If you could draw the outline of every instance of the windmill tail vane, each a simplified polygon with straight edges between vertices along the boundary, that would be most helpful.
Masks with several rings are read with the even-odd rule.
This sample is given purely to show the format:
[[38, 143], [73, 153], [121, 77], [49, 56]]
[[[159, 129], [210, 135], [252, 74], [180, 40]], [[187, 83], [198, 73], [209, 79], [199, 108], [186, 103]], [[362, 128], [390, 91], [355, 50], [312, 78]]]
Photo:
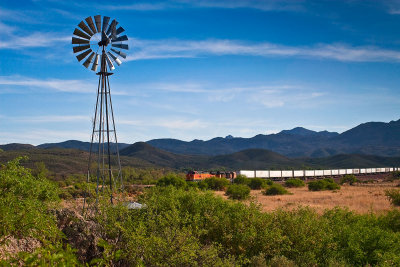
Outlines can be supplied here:
[[[91, 16], [80, 22], [74, 30], [72, 39], [73, 51], [77, 59], [84, 67], [93, 71], [99, 76], [97, 96], [92, 126], [91, 140], [88, 163], [87, 178], [87, 183], [96, 182], [96, 203], [98, 203], [100, 193], [109, 191], [110, 201], [113, 204], [115, 191], [123, 189], [123, 184], [118, 144], [111, 95], [109, 76], [113, 74], [111, 71], [115, 70], [115, 65], [120, 66], [127, 55], [121, 50], [129, 50], [127, 35], [120, 35], [125, 31], [116, 20], [106, 16], [97, 15], [92, 18]], [[86, 197], [84, 197], [84, 207], [85, 209]]]

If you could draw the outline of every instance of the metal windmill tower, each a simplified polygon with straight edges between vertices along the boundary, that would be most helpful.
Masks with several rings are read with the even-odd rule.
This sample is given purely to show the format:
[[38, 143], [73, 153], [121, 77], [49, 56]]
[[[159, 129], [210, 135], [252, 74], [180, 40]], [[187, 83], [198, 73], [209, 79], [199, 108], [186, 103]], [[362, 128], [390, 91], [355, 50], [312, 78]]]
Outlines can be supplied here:
[[[105, 192], [106, 184], [109, 186], [110, 198], [111, 203], [113, 203], [113, 193], [117, 190], [123, 188], [121, 168], [116, 131], [111, 98], [109, 77], [115, 68], [113, 62], [119, 66], [121, 62], [120, 58], [126, 58], [126, 54], [120, 50], [123, 49], [128, 50], [127, 42], [129, 38], [125, 35], [120, 36], [125, 30], [121, 27], [117, 27], [118, 23], [115, 19], [110, 22], [110, 17], [98, 15], [95, 15], [93, 20], [91, 16], [80, 22], [73, 32], [74, 36], [72, 38], [73, 50], [79, 62], [83, 62], [83, 66], [90, 68], [99, 76], [97, 95], [92, 131], [87, 176], [87, 180], [88, 184], [95, 176], [96, 182], [96, 203], [97, 203], [100, 192]], [[99, 65], [101, 69], [97, 72]]]

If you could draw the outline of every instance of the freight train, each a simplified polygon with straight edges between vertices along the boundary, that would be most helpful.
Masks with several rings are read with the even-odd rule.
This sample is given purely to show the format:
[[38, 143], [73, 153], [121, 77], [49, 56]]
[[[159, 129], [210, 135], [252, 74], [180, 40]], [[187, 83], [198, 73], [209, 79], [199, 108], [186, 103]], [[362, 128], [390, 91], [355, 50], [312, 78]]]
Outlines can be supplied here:
[[[301, 178], [305, 179], [309, 178], [332, 177], [336, 177], [340, 176], [353, 174], [354, 175], [361, 175], [380, 174], [392, 172], [396, 171], [400, 171], [400, 167], [386, 167], [384, 168], [362, 168], [338, 169], [316, 170], [240, 170], [238, 173], [247, 177], [248, 178], [266, 178], [276, 180], [292, 178]], [[198, 181], [213, 177], [222, 178], [233, 179], [237, 177], [237, 172], [211, 172], [195, 171], [191, 171], [187, 173], [186, 178], [187, 181]]]
[[379, 174], [392, 172], [396, 171], [400, 171], [400, 167], [387, 167], [383, 168], [363, 168], [339, 169], [317, 170], [240, 170], [239, 173], [240, 175], [244, 175], [249, 178], [264, 178], [275, 179], [298, 178], [304, 178], [333, 177], [353, 174], [354, 175], [362, 175]]
[[209, 172], [193, 171], [189, 171], [186, 175], [186, 180], [189, 181], [198, 181], [213, 177], [221, 178], [232, 179], [236, 178], [236, 172]]

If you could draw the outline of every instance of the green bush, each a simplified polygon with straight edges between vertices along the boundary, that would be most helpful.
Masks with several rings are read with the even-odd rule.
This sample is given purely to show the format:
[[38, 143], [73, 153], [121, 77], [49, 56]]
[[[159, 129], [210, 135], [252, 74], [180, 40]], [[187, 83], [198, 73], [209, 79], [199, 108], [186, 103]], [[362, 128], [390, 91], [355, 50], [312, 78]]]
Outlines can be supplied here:
[[220, 178], [212, 177], [204, 180], [204, 183], [200, 184], [199, 187], [199, 188], [204, 185], [207, 187], [204, 189], [207, 189], [221, 191], [225, 190], [228, 186], [231, 183], [225, 178]]
[[251, 180], [250, 178], [250, 183], [248, 184], [250, 188], [254, 190], [258, 190], [266, 187], [267, 186], [272, 184], [272, 182], [273, 181], [260, 178], [252, 178]]
[[400, 206], [400, 190], [392, 189], [385, 191], [385, 194], [388, 198], [392, 204], [392, 205], [399, 206]]
[[290, 194], [290, 192], [284, 188], [281, 184], [275, 183], [273, 183], [273, 184], [266, 187], [265, 191], [263, 191], [263, 194], [266, 195], [279, 195]]
[[390, 180], [399, 180], [400, 178], [400, 171], [394, 171], [393, 173], [392, 171], [391, 177], [392, 179]]
[[235, 178], [233, 182], [236, 184], [240, 184], [249, 185], [251, 179], [246, 177], [245, 175], [237, 175], [237, 177]]
[[163, 187], [169, 186], [173, 186], [177, 188], [185, 188], [187, 184], [186, 185], [186, 181], [182, 178], [176, 175], [177, 174], [170, 173], [165, 176], [157, 181], [156, 186]]
[[292, 188], [295, 187], [301, 187], [305, 186], [304, 180], [303, 182], [301, 179], [295, 178], [291, 178], [285, 181], [285, 186], [288, 187]]
[[227, 196], [232, 199], [239, 199], [237, 200], [247, 199], [250, 195], [250, 190], [249, 186], [241, 184], [233, 184], [228, 186], [226, 193]]
[[335, 190], [340, 189], [340, 186], [334, 182], [334, 180], [330, 178], [326, 178], [322, 180], [312, 181], [308, 183], [308, 188], [310, 191], [314, 191], [331, 190]]
[[359, 182], [359, 181], [356, 177], [355, 175], [347, 175], [343, 176], [340, 180], [340, 184], [342, 185], [346, 183], [351, 184], [349, 185], [353, 185], [355, 183]]
[[[291, 211], [280, 210], [268, 213], [261, 212], [260, 207], [253, 204], [247, 205], [237, 202], [227, 201], [208, 192], [170, 188], [154, 187], [141, 196], [138, 202], [147, 204], [147, 209], [130, 211], [118, 206], [105, 206], [98, 220], [106, 234], [102, 239], [110, 241], [107, 251], [109, 265], [150, 266], [160, 265], [169, 266], [206, 266], [211, 265], [246, 266], [264, 265], [278, 266], [286, 266], [400, 266], [400, 232], [399, 225], [400, 212], [377, 216], [371, 214], [361, 215], [342, 209], [330, 210], [321, 215], [309, 208], [301, 208]], [[397, 221], [396, 226], [391, 223]]]

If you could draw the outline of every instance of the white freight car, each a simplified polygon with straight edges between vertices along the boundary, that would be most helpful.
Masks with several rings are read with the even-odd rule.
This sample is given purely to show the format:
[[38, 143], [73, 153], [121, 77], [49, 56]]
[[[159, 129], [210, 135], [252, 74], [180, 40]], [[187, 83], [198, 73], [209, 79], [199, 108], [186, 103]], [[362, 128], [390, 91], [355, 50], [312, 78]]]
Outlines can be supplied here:
[[304, 177], [304, 170], [294, 170], [293, 173], [293, 177]]
[[282, 171], [278, 170], [280, 171], [276, 170], [273, 170], [269, 171], [269, 178], [282, 178]]
[[282, 177], [285, 178], [292, 178], [293, 176], [293, 171], [291, 170], [282, 170]]
[[315, 170], [314, 172], [314, 176], [319, 177], [324, 175], [323, 172], [323, 170]]
[[248, 178], [254, 178], [255, 176], [255, 171], [251, 170], [240, 170], [240, 175], [244, 175]]
[[305, 176], [308, 177], [314, 177], [315, 175], [315, 171], [313, 170], [305, 170]]
[[269, 178], [269, 171], [267, 170], [256, 170], [256, 174], [255, 176], [259, 178]]
[[326, 176], [331, 176], [332, 174], [332, 170], [323, 170], [323, 175]]

